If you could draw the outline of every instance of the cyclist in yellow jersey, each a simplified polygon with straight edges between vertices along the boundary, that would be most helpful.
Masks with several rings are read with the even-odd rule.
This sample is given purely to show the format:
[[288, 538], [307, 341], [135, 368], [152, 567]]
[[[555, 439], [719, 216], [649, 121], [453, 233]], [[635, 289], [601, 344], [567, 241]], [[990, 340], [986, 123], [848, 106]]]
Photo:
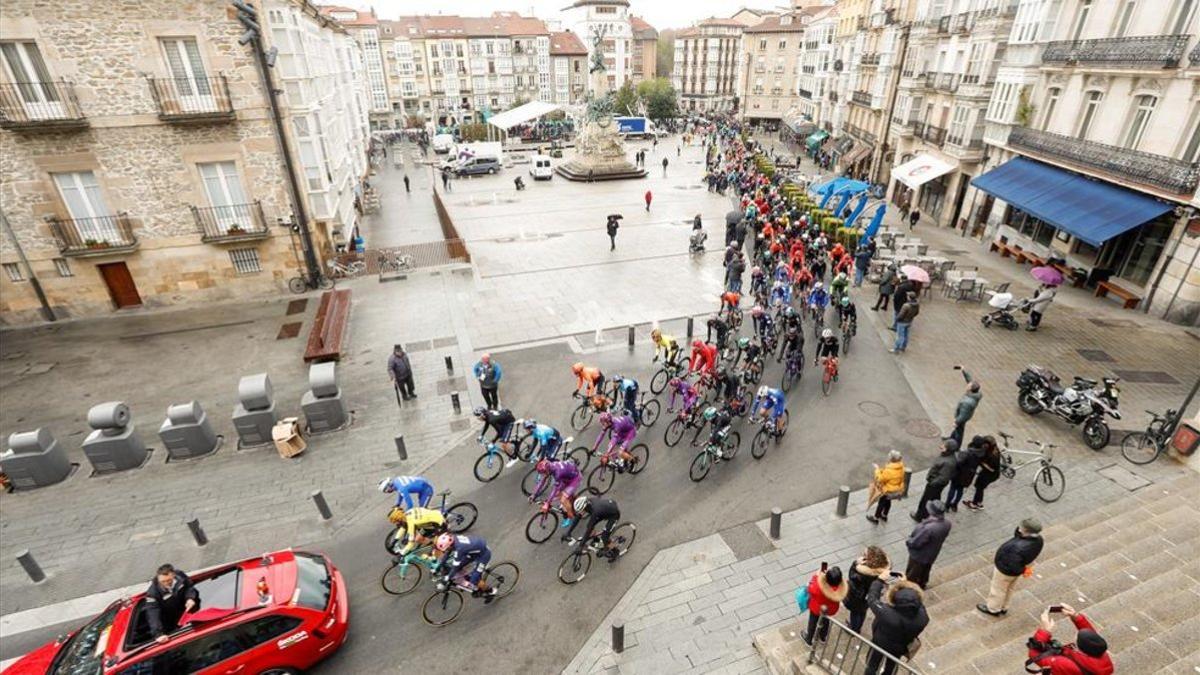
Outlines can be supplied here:
[[417, 507], [407, 511], [405, 517], [406, 527], [408, 538], [406, 545], [400, 554], [402, 556], [421, 546], [433, 543], [434, 538], [446, 530], [444, 517], [440, 510]]
[[655, 345], [655, 352], [653, 361], [657, 361], [661, 354], [665, 354], [667, 363], [675, 365], [679, 352], [679, 347], [675, 338], [671, 336], [664, 334], [658, 329], [654, 329], [651, 333], [651, 338]]

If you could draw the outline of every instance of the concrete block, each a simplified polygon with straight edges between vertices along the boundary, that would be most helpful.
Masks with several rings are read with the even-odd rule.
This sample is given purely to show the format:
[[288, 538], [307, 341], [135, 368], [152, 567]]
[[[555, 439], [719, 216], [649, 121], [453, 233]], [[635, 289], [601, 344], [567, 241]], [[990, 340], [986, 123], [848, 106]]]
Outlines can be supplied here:
[[261, 373], [242, 377], [238, 385], [238, 398], [242, 406], [248, 411], [264, 410], [273, 407], [273, 388], [269, 376], [265, 373]]

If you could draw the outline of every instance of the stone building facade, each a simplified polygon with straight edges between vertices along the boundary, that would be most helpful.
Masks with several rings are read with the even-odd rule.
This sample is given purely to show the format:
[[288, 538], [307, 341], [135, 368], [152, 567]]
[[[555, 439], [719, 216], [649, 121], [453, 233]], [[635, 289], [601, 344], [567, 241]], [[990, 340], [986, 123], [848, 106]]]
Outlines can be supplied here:
[[[290, 223], [292, 211], [284, 165], [252, 49], [237, 43], [244, 30], [225, 1], [211, 0], [182, 4], [165, 0], [112, 4], [101, 13], [90, 3], [67, 0], [14, 0], [0, 5], [0, 209], [16, 240], [0, 237], [0, 322], [11, 324], [42, 320], [31, 271], [57, 318], [106, 314], [116, 309], [231, 300], [281, 292], [303, 266]], [[309, 55], [327, 61], [304, 86], [354, 87], [352, 43], [336, 23], [320, 17], [315, 7], [301, 0], [275, 0], [258, 8], [269, 45], [272, 30], [285, 21], [329, 53]], [[328, 132], [310, 128], [314, 144], [336, 137], [341, 146], [313, 156], [321, 173], [306, 185], [324, 189], [337, 171], [360, 178], [365, 168], [365, 111], [358, 111], [362, 131], [348, 130], [356, 114], [347, 96], [338, 98], [345, 120], [334, 119], [338, 106], [328, 108]], [[309, 205], [317, 251], [322, 257], [333, 249], [333, 232], [353, 228], [355, 184], [324, 212]], [[294, 122], [290, 107], [285, 122], [291, 129]], [[276, 66], [284, 70], [284, 49]]]
[[630, 20], [632, 35], [632, 52], [630, 70], [630, 79], [634, 85], [643, 81], [652, 80], [657, 77], [657, 46], [658, 34], [657, 30], [642, 18], [631, 15]]
[[796, 105], [804, 27], [802, 12], [788, 12], [767, 16], [759, 23], [744, 29], [741, 48], [744, 62], [741, 82], [742, 116], [752, 123], [766, 122], [778, 124], [786, 112]]
[[585, 99], [588, 75], [587, 49], [577, 35], [569, 31], [551, 33], [550, 52], [552, 67], [554, 97], [550, 102], [561, 105], [568, 105], [580, 103]]
[[741, 41], [745, 24], [733, 19], [708, 18], [676, 34], [673, 84], [681, 99], [680, 110], [687, 113], [717, 112], [736, 113], [739, 109], [740, 79], [742, 75]]

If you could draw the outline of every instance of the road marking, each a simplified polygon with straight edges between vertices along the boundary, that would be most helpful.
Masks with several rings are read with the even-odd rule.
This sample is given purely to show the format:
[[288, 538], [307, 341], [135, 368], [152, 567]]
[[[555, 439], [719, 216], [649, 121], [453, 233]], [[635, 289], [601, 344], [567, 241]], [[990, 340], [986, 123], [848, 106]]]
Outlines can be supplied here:
[[98, 613], [116, 600], [136, 594], [145, 589], [146, 583], [140, 583], [135, 585], [94, 594], [66, 601], [0, 616], [0, 638], [5, 638], [45, 627], [78, 620], [90, 617]]

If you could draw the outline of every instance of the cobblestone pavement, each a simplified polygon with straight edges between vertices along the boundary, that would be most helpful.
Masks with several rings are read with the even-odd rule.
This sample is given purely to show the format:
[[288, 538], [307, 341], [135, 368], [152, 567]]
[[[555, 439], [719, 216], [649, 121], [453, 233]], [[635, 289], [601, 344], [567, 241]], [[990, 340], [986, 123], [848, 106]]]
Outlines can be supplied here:
[[[389, 148], [386, 159], [378, 166], [369, 180], [380, 196], [380, 211], [364, 216], [360, 224], [360, 231], [368, 248], [380, 248], [439, 241], [443, 237], [432, 198], [433, 180], [428, 158], [423, 158], [415, 144], [404, 142]], [[403, 159], [404, 167], [396, 167], [394, 162], [398, 153]], [[407, 174], [410, 181], [410, 191], [405, 190], [403, 180]]]

